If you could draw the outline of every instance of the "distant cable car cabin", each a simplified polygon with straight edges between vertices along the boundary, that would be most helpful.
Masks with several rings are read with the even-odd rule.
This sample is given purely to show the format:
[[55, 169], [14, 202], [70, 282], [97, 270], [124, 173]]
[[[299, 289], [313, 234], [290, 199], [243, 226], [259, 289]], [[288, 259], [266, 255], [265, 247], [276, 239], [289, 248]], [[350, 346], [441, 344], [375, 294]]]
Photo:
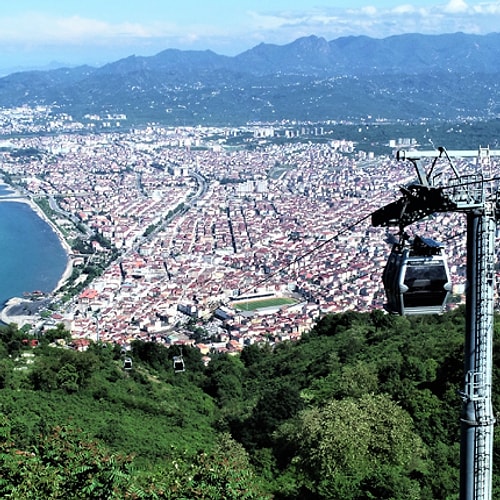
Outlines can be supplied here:
[[132, 369], [133, 365], [132, 359], [130, 357], [126, 357], [124, 360], [123, 365], [123, 369], [128, 371]]
[[412, 243], [398, 243], [394, 244], [382, 277], [387, 299], [386, 309], [392, 313], [403, 315], [430, 314], [440, 314], [444, 312], [447, 301], [451, 293], [451, 280], [443, 245], [429, 238], [424, 238], [416, 236]]
[[174, 356], [173, 359], [174, 371], [175, 373], [184, 372], [185, 370], [185, 366], [184, 362], [183, 357], [182, 355], [178, 356]]

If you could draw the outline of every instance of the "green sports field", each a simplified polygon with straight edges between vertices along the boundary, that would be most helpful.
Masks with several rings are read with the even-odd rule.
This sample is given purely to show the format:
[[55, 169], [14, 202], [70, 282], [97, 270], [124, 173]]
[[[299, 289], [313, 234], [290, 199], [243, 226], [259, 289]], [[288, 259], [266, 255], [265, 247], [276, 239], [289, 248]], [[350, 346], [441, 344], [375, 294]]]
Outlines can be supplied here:
[[271, 307], [275, 307], [285, 305], [293, 304], [297, 302], [297, 301], [291, 298], [281, 298], [273, 297], [275, 298], [261, 299], [233, 302], [233, 306], [235, 309], [249, 311]]

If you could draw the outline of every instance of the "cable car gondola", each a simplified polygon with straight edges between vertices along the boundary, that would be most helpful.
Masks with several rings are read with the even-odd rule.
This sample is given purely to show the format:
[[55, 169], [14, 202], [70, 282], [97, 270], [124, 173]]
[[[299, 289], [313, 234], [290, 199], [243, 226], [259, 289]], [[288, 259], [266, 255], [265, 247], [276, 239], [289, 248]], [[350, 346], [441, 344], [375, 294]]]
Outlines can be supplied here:
[[174, 356], [173, 358], [174, 370], [175, 373], [183, 372], [185, 371], [185, 367], [183, 357], [182, 355], [178, 356]]
[[416, 236], [412, 243], [405, 244], [405, 238], [400, 242], [394, 244], [382, 277], [387, 299], [386, 309], [392, 313], [403, 315], [426, 314], [440, 314], [444, 312], [447, 301], [451, 293], [451, 280], [443, 245], [429, 238], [424, 238]]

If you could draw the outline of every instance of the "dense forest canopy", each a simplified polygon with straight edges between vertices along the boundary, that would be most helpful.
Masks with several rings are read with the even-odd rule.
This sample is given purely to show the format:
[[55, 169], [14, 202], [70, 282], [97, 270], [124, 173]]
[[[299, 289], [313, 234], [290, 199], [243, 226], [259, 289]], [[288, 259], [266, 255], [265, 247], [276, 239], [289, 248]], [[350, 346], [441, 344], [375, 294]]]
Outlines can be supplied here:
[[[0, 327], [1, 442], [0, 495], [11, 498], [146, 498], [405, 499], [458, 499], [459, 482], [460, 398], [458, 394], [463, 382], [464, 310], [460, 308], [441, 316], [402, 317], [385, 315], [382, 311], [328, 315], [298, 342], [247, 346], [238, 357], [215, 353], [206, 367], [196, 348], [183, 348], [186, 371], [176, 374], [172, 363], [179, 349], [150, 342], [135, 341], [127, 354], [133, 361], [133, 368], [125, 371], [121, 347], [95, 343], [84, 353], [61, 347], [53, 341], [66, 335], [62, 326], [46, 332], [36, 347], [15, 325]], [[498, 363], [494, 363], [494, 405], [498, 400]], [[494, 497], [500, 493], [500, 484], [494, 473]], [[498, 454], [498, 438], [495, 439], [495, 458]]]

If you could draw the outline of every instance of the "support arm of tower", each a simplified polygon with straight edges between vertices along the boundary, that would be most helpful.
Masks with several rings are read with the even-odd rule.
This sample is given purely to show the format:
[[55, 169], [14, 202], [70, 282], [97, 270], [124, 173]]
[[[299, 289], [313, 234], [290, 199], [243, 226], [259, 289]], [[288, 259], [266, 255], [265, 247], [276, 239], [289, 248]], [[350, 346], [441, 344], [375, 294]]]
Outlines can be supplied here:
[[406, 188], [400, 188], [403, 194], [402, 198], [379, 209], [372, 213], [372, 225], [376, 227], [381, 226], [385, 227], [390, 226], [396, 226], [403, 227], [411, 224], [436, 212], [454, 211], [458, 206], [445, 195], [442, 188], [430, 187], [418, 184], [413, 184]]

